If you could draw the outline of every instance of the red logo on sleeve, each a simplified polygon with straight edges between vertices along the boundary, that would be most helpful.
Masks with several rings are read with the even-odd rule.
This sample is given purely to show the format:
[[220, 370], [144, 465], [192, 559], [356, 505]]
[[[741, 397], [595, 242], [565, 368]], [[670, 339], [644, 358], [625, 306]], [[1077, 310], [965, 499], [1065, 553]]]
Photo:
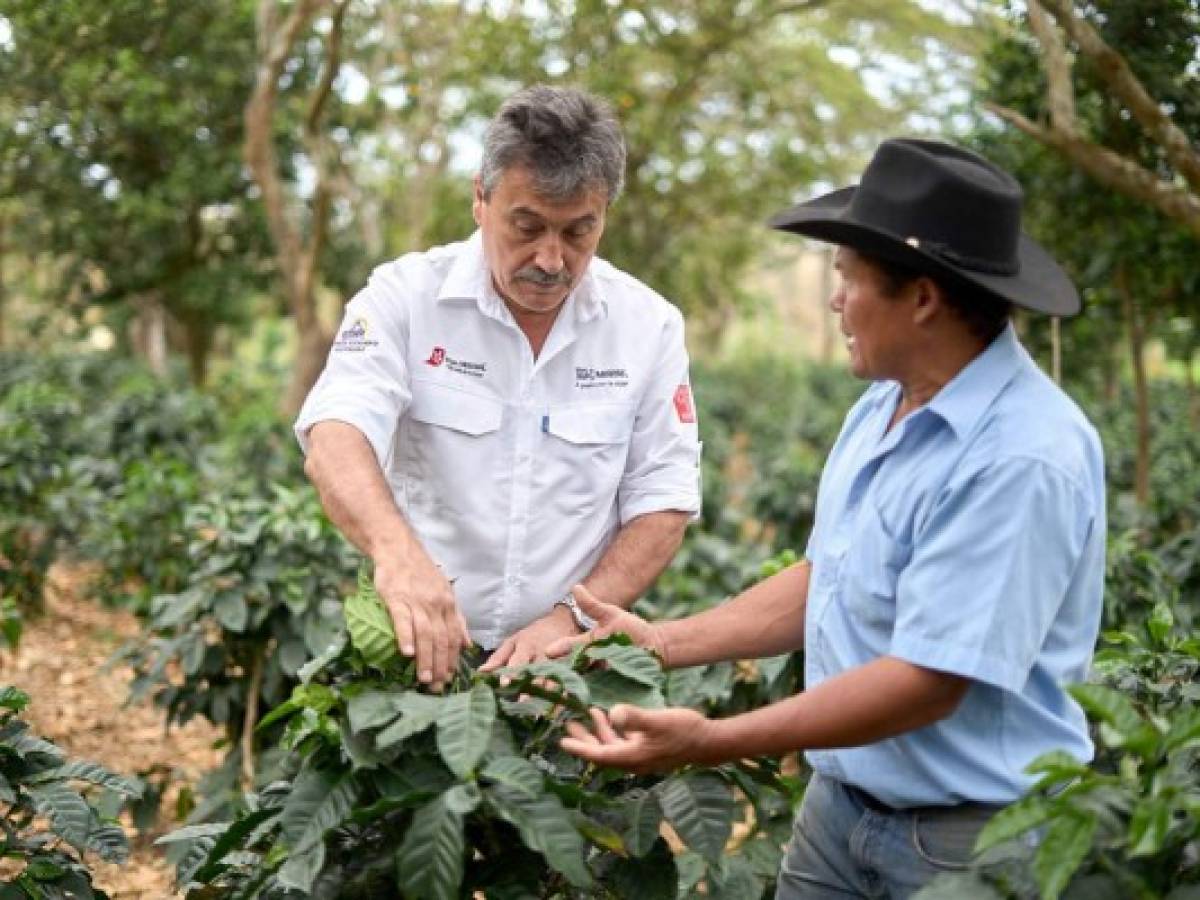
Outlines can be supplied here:
[[688, 384], [680, 384], [674, 394], [673, 402], [679, 421], [683, 423], [696, 423], [696, 418], [692, 395]]
[[432, 366], [441, 366], [445, 360], [446, 352], [444, 348], [435, 346], [432, 350], [429, 359], [426, 360], [426, 364]]

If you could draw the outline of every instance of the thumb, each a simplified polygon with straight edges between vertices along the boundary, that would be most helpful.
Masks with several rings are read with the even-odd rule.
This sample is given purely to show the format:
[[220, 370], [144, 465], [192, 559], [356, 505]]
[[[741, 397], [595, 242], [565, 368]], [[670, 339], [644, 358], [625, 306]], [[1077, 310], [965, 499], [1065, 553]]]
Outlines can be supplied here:
[[615, 614], [621, 611], [620, 607], [603, 602], [582, 584], [578, 584], [573, 587], [571, 592], [582, 611], [602, 625], [611, 621]]

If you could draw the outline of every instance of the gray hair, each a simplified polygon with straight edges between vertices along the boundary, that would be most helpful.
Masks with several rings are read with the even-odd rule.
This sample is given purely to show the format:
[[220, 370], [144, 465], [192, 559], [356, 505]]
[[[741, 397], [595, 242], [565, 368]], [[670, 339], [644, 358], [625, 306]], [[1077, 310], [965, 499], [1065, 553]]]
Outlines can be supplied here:
[[480, 176], [484, 199], [489, 198], [505, 171], [516, 165], [530, 169], [537, 192], [547, 198], [557, 200], [572, 198], [587, 190], [598, 187], [606, 191], [609, 205], [617, 198], [623, 186], [626, 152], [620, 126], [610, 105], [600, 98], [574, 88], [535, 85], [521, 90], [507, 99], [489, 125], [485, 135]]

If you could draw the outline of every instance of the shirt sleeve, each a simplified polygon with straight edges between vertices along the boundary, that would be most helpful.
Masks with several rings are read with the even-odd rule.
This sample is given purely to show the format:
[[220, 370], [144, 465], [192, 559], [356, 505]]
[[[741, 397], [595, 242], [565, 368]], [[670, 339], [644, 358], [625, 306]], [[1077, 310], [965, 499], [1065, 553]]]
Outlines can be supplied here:
[[1022, 690], [1047, 638], [1077, 570], [1099, 513], [1088, 496], [1067, 474], [1042, 461], [1029, 458], [1010, 458], [993, 464], [948, 487], [915, 539], [911, 560], [900, 574], [896, 591], [896, 620], [889, 653], [916, 665], [957, 674], [1013, 692]]
[[622, 525], [638, 516], [654, 511], [675, 510], [691, 513], [691, 521], [698, 519], [701, 505], [700, 480], [700, 448], [696, 410], [691, 389], [682, 315], [672, 306], [660, 342], [659, 359], [639, 403], [625, 469], [619, 489], [619, 511]]
[[294, 425], [294, 431], [303, 451], [308, 452], [309, 430], [319, 421], [336, 420], [350, 424], [362, 432], [369, 442], [382, 468], [386, 470], [390, 462], [392, 444], [398, 420], [411, 401], [409, 374], [404, 353], [407, 342], [406, 310], [393, 279], [386, 278], [377, 270], [367, 285], [349, 302], [322, 373], [306, 399]]

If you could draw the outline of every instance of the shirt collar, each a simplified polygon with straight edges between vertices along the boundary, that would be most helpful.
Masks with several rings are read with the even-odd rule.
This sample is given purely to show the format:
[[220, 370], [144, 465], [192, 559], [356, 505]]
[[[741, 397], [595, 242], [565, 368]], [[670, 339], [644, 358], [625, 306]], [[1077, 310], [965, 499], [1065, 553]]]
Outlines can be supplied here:
[[[482, 232], [478, 228], [466, 241], [441, 286], [437, 296], [437, 301], [474, 300], [483, 312], [496, 316], [506, 307], [493, 286], [482, 242]], [[576, 322], [584, 323], [607, 313], [607, 300], [603, 295], [593, 270], [597, 264], [604, 264], [594, 257], [587, 270], [564, 303], [564, 308], [574, 307]]]
[[1023, 358], [1028, 358], [1017, 340], [1011, 321], [985, 350], [965, 367], [933, 397], [926, 408], [947, 422], [960, 439], [970, 432], [994, 400], [1011, 380], [1020, 366]]

